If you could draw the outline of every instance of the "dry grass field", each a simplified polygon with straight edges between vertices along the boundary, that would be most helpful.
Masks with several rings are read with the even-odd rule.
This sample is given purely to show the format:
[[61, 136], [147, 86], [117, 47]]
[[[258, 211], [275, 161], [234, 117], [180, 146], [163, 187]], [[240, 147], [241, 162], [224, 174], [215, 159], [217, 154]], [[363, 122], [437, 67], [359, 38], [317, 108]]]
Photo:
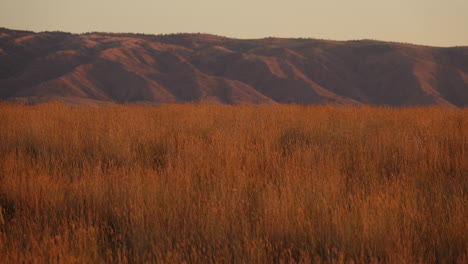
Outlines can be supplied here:
[[72, 107], [57, 103], [32, 106], [0, 104], [0, 263], [468, 263], [468, 110], [443, 108], [402, 108], [342, 107], [177, 105], [157, 107], [132, 106]]

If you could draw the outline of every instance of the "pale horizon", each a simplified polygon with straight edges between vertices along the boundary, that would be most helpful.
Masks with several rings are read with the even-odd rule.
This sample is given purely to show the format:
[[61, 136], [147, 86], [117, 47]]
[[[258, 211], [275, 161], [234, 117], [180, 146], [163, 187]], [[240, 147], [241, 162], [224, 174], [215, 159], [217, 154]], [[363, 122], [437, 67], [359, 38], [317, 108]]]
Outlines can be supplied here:
[[127, 1], [119, 0], [104, 0], [97, 2], [86, 0], [78, 2], [73, 1], [47, 0], [41, 2], [29, 0], [3, 0], [0, 4], [0, 27], [38, 32], [47, 31], [61, 31], [75, 33], [98, 32], [158, 34], [187, 33], [204, 33], [240, 39], [256, 39], [268, 37], [324, 39], [342, 41], [367, 39], [441, 47], [458, 46], [468, 46], [468, 35], [466, 31], [468, 24], [468, 1], [460, 0], [443, 1], [439, 0], [421, 0], [382, 2], [363, 0], [349, 2], [334, 0], [325, 2], [319, 1], [293, 0], [287, 2], [270, 0], [224, 2], [212, 0], [163, 2], [146, 0]]

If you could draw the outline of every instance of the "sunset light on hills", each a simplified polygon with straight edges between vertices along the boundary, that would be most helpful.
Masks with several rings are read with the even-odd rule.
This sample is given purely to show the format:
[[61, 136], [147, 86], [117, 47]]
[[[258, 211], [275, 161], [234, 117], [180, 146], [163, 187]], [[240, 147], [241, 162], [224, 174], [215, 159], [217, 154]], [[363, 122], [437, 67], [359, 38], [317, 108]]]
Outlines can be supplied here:
[[240, 263], [251, 264], [468, 264], [468, 0], [286, 0], [133, 0], [0, 0], [0, 264], [35, 263], [181, 264]]

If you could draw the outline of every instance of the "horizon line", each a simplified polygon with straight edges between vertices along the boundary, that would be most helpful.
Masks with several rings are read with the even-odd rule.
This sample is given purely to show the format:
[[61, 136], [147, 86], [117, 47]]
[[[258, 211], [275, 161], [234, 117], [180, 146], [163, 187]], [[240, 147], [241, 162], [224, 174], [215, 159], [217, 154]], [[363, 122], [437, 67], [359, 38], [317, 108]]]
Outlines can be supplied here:
[[21, 29], [16, 29], [0, 26], [0, 30], [3, 29], [14, 31], [25, 32], [37, 34], [42, 33], [66, 33], [74, 35], [102, 34], [125, 35], [123, 34], [132, 35], [160, 36], [181, 35], [207, 35], [214, 36], [222, 38], [238, 40], [253, 40], [276, 39], [306, 40], [316, 40], [338, 42], [346, 42], [367, 41], [382, 42], [387, 43], [408, 45], [428, 47], [443, 48], [461, 48], [468, 47], [468, 43], [464, 45], [438, 46], [439, 45], [421, 44], [417, 43], [400, 41], [375, 39], [371, 38], [353, 39], [342, 40], [322, 38], [312, 37], [290, 37], [268, 36], [252, 38], [240, 37], [232, 37], [224, 35], [220, 35], [215, 33], [201, 32], [184, 32], [164, 33], [160, 33], [128, 32], [122, 31], [118, 32], [114, 31], [94, 31], [78, 32], [58, 30], [46, 30], [40, 31]]

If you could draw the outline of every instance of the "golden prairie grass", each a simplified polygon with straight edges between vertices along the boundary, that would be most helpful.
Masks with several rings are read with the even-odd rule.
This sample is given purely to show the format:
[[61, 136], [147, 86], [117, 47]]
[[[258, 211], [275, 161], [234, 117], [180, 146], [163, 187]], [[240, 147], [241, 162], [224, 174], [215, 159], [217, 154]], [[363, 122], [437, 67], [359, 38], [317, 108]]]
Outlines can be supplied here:
[[154, 107], [130, 106], [102, 107], [72, 107], [54, 103], [36, 106], [0, 105], [0, 258], [2, 263], [321, 263], [466, 263], [468, 259], [468, 190], [467, 134], [468, 109], [410, 108], [398, 109], [365, 107], [233, 106], [181, 105]]

